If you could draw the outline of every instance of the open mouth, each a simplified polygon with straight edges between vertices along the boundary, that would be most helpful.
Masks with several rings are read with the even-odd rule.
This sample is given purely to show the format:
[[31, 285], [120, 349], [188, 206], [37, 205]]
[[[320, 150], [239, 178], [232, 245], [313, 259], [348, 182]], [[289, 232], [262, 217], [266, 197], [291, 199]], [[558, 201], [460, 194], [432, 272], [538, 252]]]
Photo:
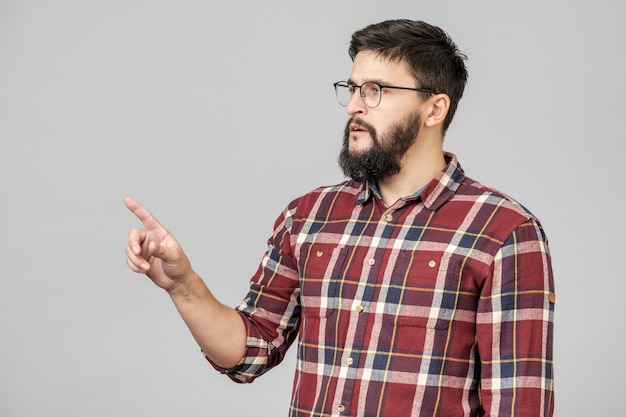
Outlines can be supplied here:
[[351, 133], [368, 132], [367, 129], [364, 128], [357, 124], [353, 123], [351, 125], [350, 123], [349, 129]]

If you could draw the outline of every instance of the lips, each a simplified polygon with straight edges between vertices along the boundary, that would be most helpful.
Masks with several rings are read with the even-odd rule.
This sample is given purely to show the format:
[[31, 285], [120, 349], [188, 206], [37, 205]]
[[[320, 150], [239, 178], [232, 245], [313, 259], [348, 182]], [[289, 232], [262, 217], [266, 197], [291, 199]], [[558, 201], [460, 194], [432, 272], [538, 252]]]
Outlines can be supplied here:
[[355, 123], [351, 123], [349, 126], [350, 133], [351, 132], [367, 132], [367, 129]]
[[355, 136], [368, 135], [374, 137], [376, 136], [376, 132], [374, 128], [366, 122], [356, 117], [352, 117], [347, 121], [344, 132], [346, 138], [350, 136]]

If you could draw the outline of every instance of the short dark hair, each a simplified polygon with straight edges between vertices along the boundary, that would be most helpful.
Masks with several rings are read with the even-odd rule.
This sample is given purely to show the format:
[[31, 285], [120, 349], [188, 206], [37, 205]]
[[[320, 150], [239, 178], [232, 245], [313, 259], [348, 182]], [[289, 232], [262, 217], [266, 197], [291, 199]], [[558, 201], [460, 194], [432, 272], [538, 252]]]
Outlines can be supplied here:
[[406, 62], [418, 83], [417, 87], [432, 89], [439, 93], [446, 93], [450, 98], [450, 108], [443, 124], [444, 134], [451, 122], [466, 85], [468, 76], [467, 70], [465, 65], [466, 55], [460, 52], [458, 48], [447, 33], [440, 28], [421, 21], [400, 19], [385, 21], [370, 25], [354, 33], [349, 46], [349, 55], [353, 61], [360, 51], [372, 51], [387, 59]]

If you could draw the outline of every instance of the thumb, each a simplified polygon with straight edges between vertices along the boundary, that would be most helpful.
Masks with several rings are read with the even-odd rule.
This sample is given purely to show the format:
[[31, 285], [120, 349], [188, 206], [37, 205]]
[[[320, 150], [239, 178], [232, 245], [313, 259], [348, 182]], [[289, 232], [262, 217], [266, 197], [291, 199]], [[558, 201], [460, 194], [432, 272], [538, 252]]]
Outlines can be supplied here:
[[188, 273], [191, 267], [181, 248], [177, 245], [171, 246], [160, 244], [154, 248], [152, 255], [153, 257], [161, 260], [161, 266], [165, 274], [171, 279], [178, 279]]
[[172, 247], [161, 244], [156, 245], [156, 246], [151, 252], [154, 257], [158, 258], [167, 263], [176, 262], [180, 257], [179, 251]]

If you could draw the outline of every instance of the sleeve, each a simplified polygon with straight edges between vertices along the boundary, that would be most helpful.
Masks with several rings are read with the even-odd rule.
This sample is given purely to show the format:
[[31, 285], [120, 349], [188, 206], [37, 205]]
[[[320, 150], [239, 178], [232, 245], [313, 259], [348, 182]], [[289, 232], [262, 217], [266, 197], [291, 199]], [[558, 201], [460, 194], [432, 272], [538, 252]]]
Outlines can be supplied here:
[[553, 381], [553, 323], [555, 295], [551, 259], [546, 238], [539, 222], [534, 218], [518, 226], [508, 238], [494, 258], [491, 279], [486, 281], [480, 297], [477, 315], [477, 341], [481, 365], [481, 400], [486, 416], [549, 417], [553, 415], [554, 402]]
[[297, 199], [276, 220], [273, 234], [268, 240], [268, 248], [256, 273], [251, 279], [249, 292], [237, 309], [247, 327], [247, 348], [246, 355], [238, 365], [229, 369], [222, 368], [209, 361], [218, 370], [227, 375], [235, 382], [250, 383], [282, 361], [289, 347], [297, 337], [300, 324], [300, 298], [299, 275], [291, 248], [291, 231], [292, 219], [296, 209]]

